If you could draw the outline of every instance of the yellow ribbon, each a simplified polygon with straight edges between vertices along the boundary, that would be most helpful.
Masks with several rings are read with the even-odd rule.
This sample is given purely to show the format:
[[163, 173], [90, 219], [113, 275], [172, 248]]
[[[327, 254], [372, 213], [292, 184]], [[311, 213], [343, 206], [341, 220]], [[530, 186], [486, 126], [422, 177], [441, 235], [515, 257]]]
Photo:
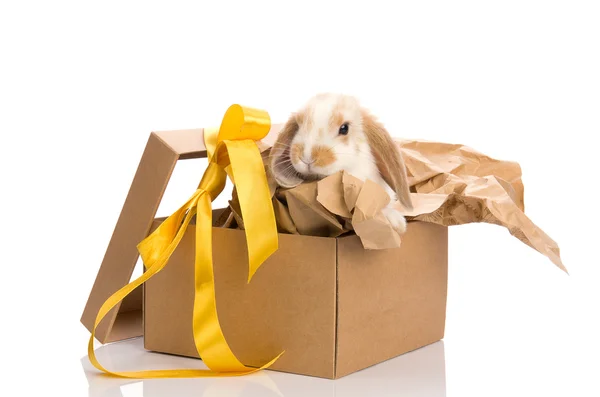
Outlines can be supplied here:
[[[197, 190], [185, 204], [168, 218], [150, 235], [137, 246], [146, 267], [143, 275], [114, 293], [101, 307], [97, 315], [88, 345], [88, 355], [92, 364], [98, 369], [110, 375], [128, 378], [172, 378], [234, 376], [249, 374], [270, 367], [284, 352], [259, 368], [246, 367], [236, 358], [226, 341], [219, 323], [216, 305], [212, 255], [212, 212], [211, 203], [223, 189], [228, 175], [235, 184], [244, 220], [249, 262], [248, 283], [264, 261], [278, 248], [277, 229], [264, 168], [260, 153], [255, 142], [265, 137], [270, 130], [270, 119], [267, 112], [233, 104], [226, 112], [219, 130], [205, 130], [205, 137], [209, 164]], [[198, 353], [209, 369], [156, 370], [117, 372], [106, 369], [97, 360], [94, 349], [95, 330], [106, 314], [135, 289], [164, 268], [180, 241], [194, 215], [196, 215], [195, 293], [193, 316], [193, 334]]]

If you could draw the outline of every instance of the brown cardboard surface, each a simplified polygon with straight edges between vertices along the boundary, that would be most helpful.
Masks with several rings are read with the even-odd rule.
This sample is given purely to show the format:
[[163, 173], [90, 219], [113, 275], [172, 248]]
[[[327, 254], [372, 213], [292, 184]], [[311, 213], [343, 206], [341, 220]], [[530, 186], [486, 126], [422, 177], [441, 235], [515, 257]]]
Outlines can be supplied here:
[[[213, 252], [218, 313], [223, 332], [233, 352], [246, 365], [259, 366], [285, 349], [285, 353], [270, 369], [327, 378], [339, 377], [441, 339], [444, 331], [447, 269], [447, 232], [445, 227], [417, 222], [410, 224], [402, 247], [389, 250], [365, 250], [356, 236], [333, 238], [280, 234], [278, 251], [265, 262], [250, 284], [247, 283], [247, 256], [244, 232], [240, 230], [213, 228]], [[193, 357], [197, 357], [192, 334], [194, 248], [194, 228], [190, 226], [166, 268], [145, 284], [145, 347], [150, 350]]]
[[[329, 378], [334, 377], [336, 300], [336, 239], [305, 236], [279, 235], [279, 249], [262, 266], [248, 285], [247, 280], [247, 250], [243, 230], [213, 228], [214, 270], [219, 320], [228, 343], [232, 350], [243, 363], [250, 366], [261, 366], [285, 349], [285, 354], [270, 368], [283, 371]], [[192, 318], [194, 290], [194, 228], [190, 226], [171, 259], [169, 265], [145, 284], [145, 347], [151, 350], [193, 357], [197, 357], [192, 332]]]
[[365, 250], [356, 235], [338, 238], [338, 305], [336, 377], [340, 377], [442, 339], [444, 335], [447, 287], [447, 227], [421, 222], [409, 222], [400, 248], [384, 250]]

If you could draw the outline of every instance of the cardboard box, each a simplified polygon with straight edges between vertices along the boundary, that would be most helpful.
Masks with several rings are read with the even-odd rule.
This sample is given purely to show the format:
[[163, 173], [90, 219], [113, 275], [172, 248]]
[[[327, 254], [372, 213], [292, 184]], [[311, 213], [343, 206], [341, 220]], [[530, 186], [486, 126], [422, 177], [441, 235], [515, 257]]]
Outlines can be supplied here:
[[[327, 378], [337, 378], [439, 340], [444, 334], [447, 281], [447, 227], [421, 222], [411, 222], [400, 249], [365, 251], [356, 235], [332, 238], [279, 234], [279, 250], [264, 263], [251, 282], [247, 284], [247, 258], [244, 232], [239, 230], [214, 228], [213, 249], [219, 319], [227, 341], [238, 358], [247, 366], [258, 366], [284, 350], [285, 354], [273, 365], [272, 369]], [[179, 159], [206, 157], [202, 129], [152, 133], [145, 150], [83, 314], [82, 323], [90, 330], [100, 306], [111, 294], [129, 282], [138, 257], [137, 246], [159, 222], [154, 217], [175, 165]], [[160, 352], [196, 357], [192, 329], [194, 230], [190, 228], [166, 267], [145, 285], [143, 307], [141, 289], [136, 290], [108, 314], [97, 329], [97, 339], [103, 343], [144, 335], [146, 348]], [[266, 141], [272, 140], [282, 125], [274, 125]]]
[[[245, 365], [257, 367], [268, 361], [285, 349], [285, 353], [270, 369], [328, 378], [338, 378], [439, 340], [444, 336], [447, 283], [447, 227], [422, 222], [410, 222], [400, 248], [383, 250], [365, 250], [356, 235], [333, 238], [280, 234], [278, 250], [260, 268], [251, 283], [247, 284], [247, 252], [244, 231], [232, 229], [213, 228], [213, 252], [217, 305], [221, 327], [231, 349]], [[171, 259], [168, 266], [145, 284], [144, 305], [144, 325], [145, 347], [150, 350], [198, 358], [192, 334], [192, 319], [194, 292], [194, 227], [190, 226]]]

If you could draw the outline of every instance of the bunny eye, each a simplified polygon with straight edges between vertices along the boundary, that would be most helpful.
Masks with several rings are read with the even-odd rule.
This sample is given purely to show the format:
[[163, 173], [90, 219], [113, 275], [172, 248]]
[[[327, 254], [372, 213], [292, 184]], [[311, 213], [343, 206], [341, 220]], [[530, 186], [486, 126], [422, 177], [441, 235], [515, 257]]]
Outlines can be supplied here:
[[341, 125], [339, 129], [339, 134], [342, 135], [347, 135], [349, 131], [349, 127], [348, 123], [345, 123]]

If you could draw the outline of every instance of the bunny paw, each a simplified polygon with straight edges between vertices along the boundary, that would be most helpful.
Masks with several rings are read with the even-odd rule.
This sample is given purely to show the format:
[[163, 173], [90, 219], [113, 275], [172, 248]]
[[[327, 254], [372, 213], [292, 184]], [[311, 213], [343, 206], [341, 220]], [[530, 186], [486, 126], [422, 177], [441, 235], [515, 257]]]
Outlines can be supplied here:
[[395, 209], [390, 207], [382, 208], [382, 213], [387, 219], [391, 225], [399, 234], [403, 234], [406, 230], [406, 219], [399, 211]]

